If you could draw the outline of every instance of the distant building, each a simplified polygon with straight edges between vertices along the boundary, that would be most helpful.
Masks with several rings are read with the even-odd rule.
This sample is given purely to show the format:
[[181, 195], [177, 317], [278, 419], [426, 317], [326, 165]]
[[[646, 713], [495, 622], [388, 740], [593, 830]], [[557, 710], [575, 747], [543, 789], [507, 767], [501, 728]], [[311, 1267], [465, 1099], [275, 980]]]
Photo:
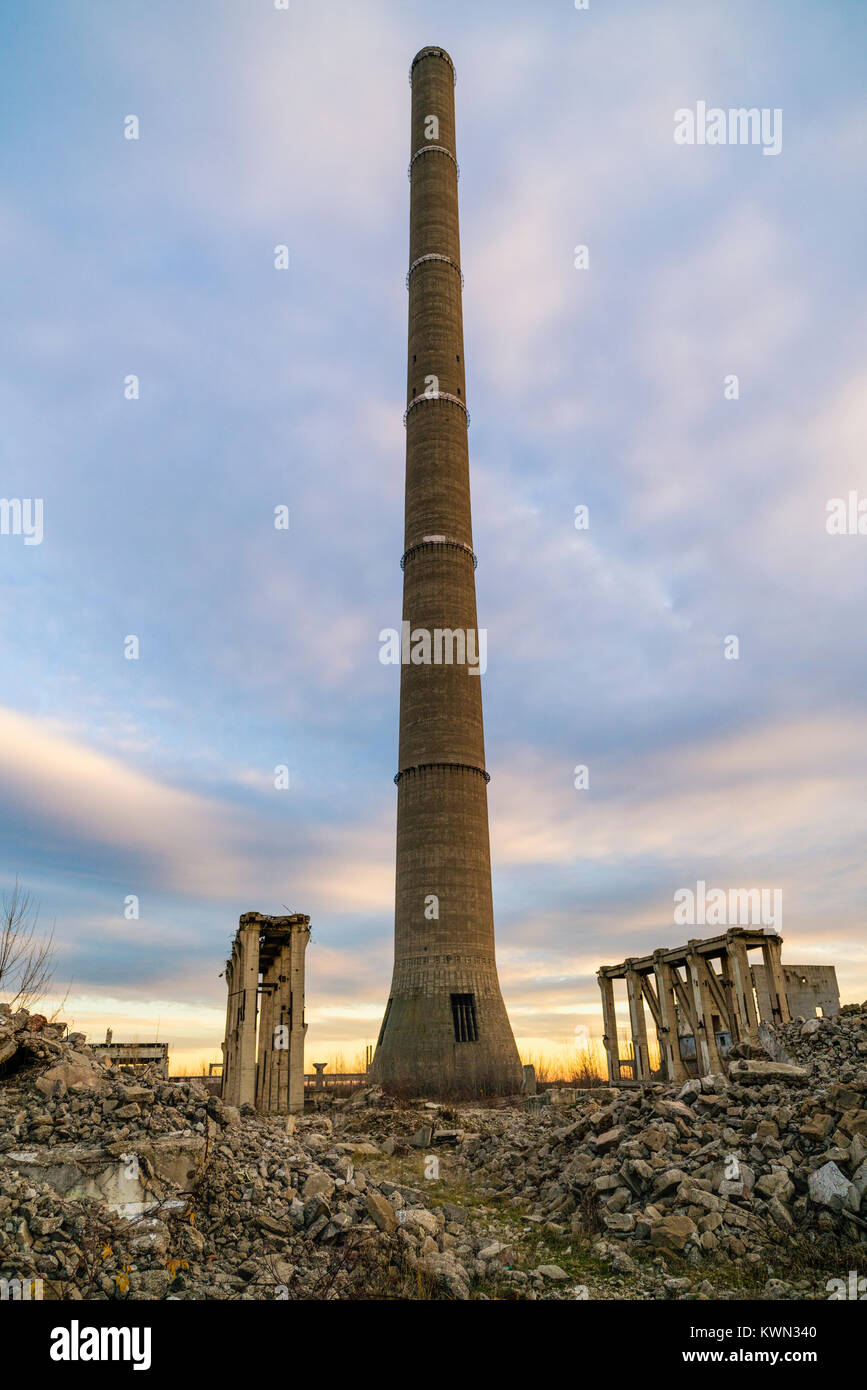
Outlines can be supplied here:
[[[134, 1073], [150, 1066], [156, 1065], [160, 1076], [168, 1078], [168, 1044], [155, 1042], [147, 1043], [118, 1043], [108, 1041], [101, 1044], [91, 1044], [91, 1051], [108, 1067], [122, 1071]], [[111, 1038], [111, 1030], [108, 1030], [107, 1037]]]

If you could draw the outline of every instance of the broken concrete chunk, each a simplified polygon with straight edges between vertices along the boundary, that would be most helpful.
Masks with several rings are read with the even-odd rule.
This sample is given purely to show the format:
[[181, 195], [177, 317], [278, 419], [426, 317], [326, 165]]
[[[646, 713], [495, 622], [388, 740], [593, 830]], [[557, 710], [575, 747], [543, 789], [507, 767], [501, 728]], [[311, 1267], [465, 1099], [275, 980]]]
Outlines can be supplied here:
[[781, 1081], [793, 1083], [805, 1081], [809, 1078], [809, 1068], [780, 1061], [739, 1060], [732, 1064], [731, 1078], [740, 1083], [755, 1083], [762, 1084], [769, 1081]]
[[697, 1228], [689, 1217], [675, 1213], [664, 1217], [652, 1227], [650, 1235], [651, 1244], [662, 1250], [681, 1254], [691, 1236], [697, 1233]]
[[845, 1203], [849, 1193], [850, 1182], [834, 1161], [830, 1161], [809, 1175], [808, 1182], [808, 1189], [811, 1200], [816, 1204], [835, 1210], [841, 1210]]

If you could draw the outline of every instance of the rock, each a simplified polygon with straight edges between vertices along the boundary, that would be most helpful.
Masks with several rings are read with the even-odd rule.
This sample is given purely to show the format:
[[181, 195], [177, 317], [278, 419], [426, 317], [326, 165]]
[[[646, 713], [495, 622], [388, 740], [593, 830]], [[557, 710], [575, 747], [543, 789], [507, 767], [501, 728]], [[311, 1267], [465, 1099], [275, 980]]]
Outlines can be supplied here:
[[397, 1217], [392, 1204], [379, 1194], [374, 1192], [368, 1192], [365, 1197], [365, 1206], [368, 1214], [380, 1231], [390, 1236], [397, 1231]]
[[685, 1215], [673, 1214], [663, 1218], [652, 1227], [650, 1235], [651, 1244], [656, 1248], [675, 1253], [681, 1253], [685, 1248], [690, 1238], [697, 1233], [697, 1228], [691, 1219]]
[[488, 1262], [496, 1257], [504, 1247], [502, 1242], [494, 1241], [480, 1249], [476, 1258], [484, 1262]]
[[839, 1211], [845, 1204], [849, 1190], [849, 1180], [834, 1162], [828, 1162], [808, 1176], [808, 1194], [815, 1204]]
[[428, 1125], [422, 1125], [407, 1142], [413, 1147], [422, 1148], [430, 1147], [433, 1131], [432, 1126]]
[[324, 1172], [315, 1172], [308, 1177], [301, 1191], [301, 1195], [305, 1203], [313, 1198], [322, 1198], [328, 1202], [335, 1190], [335, 1182]]
[[109, 1082], [104, 1068], [97, 1065], [88, 1058], [72, 1052], [67, 1059], [51, 1067], [35, 1080], [36, 1087], [46, 1096], [52, 1096], [60, 1085], [66, 1089], [92, 1090], [106, 1092], [109, 1088]]
[[763, 1175], [756, 1180], [755, 1191], [765, 1197], [777, 1197], [784, 1201], [788, 1201], [794, 1193], [794, 1188], [786, 1170], [779, 1169]]
[[533, 1272], [545, 1279], [555, 1281], [560, 1281], [567, 1280], [569, 1276], [562, 1268], [554, 1264], [546, 1264], [539, 1267]]
[[665, 1132], [658, 1126], [651, 1125], [639, 1133], [637, 1137], [638, 1141], [643, 1144], [653, 1152], [658, 1152], [665, 1146], [666, 1140]]
[[805, 1067], [780, 1061], [767, 1061], [741, 1060], [735, 1062], [731, 1070], [732, 1078], [743, 1084], [764, 1084], [769, 1081], [781, 1081], [795, 1084], [806, 1081], [809, 1077], [809, 1070]]
[[867, 1109], [852, 1109], [846, 1111], [840, 1119], [840, 1129], [846, 1134], [850, 1136], [860, 1135], [862, 1138], [867, 1137]]
[[793, 1226], [793, 1219], [791, 1214], [780, 1198], [776, 1196], [772, 1196], [768, 1202], [767, 1207], [769, 1215], [774, 1222], [781, 1230], [786, 1231], [790, 1230]]
[[419, 1261], [419, 1270], [436, 1284], [441, 1286], [453, 1297], [465, 1301], [469, 1296], [469, 1280], [465, 1268], [448, 1252], [436, 1253], [432, 1252], [425, 1255]]
[[659, 1197], [679, 1186], [683, 1181], [685, 1176], [682, 1170], [677, 1168], [674, 1168], [665, 1170], [654, 1184], [653, 1191], [655, 1197]]
[[400, 1224], [408, 1228], [422, 1231], [435, 1237], [439, 1230], [439, 1223], [435, 1214], [421, 1207], [402, 1208], [399, 1213], [397, 1219]]
[[614, 1213], [604, 1216], [604, 1225], [614, 1232], [626, 1233], [634, 1231], [635, 1226], [635, 1218], [631, 1213]]
[[625, 1135], [625, 1129], [621, 1126], [616, 1126], [599, 1135], [596, 1140], [596, 1152], [603, 1154], [614, 1148], [621, 1142]]

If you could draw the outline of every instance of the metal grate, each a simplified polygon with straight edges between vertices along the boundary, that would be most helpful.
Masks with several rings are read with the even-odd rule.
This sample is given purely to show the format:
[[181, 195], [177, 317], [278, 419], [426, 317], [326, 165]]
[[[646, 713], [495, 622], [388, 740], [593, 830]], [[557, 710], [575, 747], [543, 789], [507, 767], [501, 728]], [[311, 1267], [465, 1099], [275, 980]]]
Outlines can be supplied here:
[[456, 1042], [474, 1042], [478, 1040], [478, 1030], [474, 994], [451, 994], [451, 1001], [455, 1038]]

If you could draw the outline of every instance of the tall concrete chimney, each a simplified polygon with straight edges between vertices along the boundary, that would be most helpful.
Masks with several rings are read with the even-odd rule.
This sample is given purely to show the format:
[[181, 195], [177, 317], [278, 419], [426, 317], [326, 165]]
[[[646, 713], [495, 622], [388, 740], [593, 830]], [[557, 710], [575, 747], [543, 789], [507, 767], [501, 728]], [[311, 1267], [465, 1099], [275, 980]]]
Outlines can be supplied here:
[[388, 1089], [446, 1096], [513, 1093], [521, 1087], [521, 1065], [500, 990], [495, 953], [479, 654], [471, 516], [462, 317], [453, 62], [443, 49], [426, 46], [413, 59], [410, 180], [409, 307], [404, 571], [397, 827], [395, 948], [393, 981], [373, 1063], [373, 1075]]

